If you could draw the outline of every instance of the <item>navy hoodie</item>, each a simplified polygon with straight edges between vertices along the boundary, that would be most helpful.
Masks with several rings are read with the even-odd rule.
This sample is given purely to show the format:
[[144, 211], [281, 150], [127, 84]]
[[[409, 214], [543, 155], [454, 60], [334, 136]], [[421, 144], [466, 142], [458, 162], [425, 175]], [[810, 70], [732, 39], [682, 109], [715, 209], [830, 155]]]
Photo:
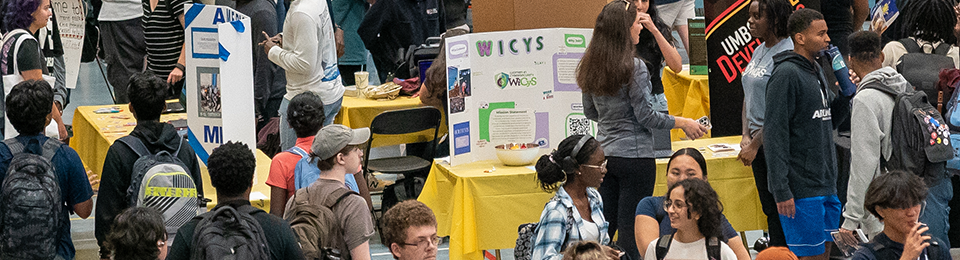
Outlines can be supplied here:
[[820, 196], [836, 195], [837, 163], [833, 133], [836, 127], [831, 119], [848, 117], [850, 111], [849, 98], [840, 96], [831, 91], [821, 67], [793, 51], [785, 51], [774, 56], [775, 66], [767, 85], [766, 105], [764, 131], [764, 149], [768, 171], [768, 187], [777, 202]]

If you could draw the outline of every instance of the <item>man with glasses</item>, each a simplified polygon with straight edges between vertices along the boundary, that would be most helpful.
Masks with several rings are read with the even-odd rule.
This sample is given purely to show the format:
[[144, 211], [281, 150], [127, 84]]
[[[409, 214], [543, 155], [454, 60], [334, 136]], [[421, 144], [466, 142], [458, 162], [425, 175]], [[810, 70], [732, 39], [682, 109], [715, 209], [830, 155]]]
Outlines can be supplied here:
[[421, 202], [414, 200], [407, 200], [396, 205], [389, 209], [383, 216], [383, 235], [384, 239], [383, 244], [388, 247], [395, 259], [404, 260], [413, 260], [436, 259], [438, 246], [441, 238], [437, 236], [437, 221], [431, 209]]

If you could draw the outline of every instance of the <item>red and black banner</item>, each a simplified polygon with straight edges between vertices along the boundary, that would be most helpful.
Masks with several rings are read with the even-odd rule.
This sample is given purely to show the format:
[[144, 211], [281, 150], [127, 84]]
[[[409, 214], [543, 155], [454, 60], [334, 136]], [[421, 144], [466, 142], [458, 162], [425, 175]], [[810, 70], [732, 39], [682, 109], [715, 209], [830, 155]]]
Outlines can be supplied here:
[[[704, 11], [706, 23], [706, 36], [709, 72], [710, 100], [710, 115], [713, 126], [712, 131], [712, 137], [730, 136], [742, 134], [741, 123], [743, 100], [744, 95], [741, 83], [741, 75], [749, 62], [755, 49], [761, 44], [760, 40], [751, 35], [748, 26], [749, 10], [750, 4], [755, 0], [704, 0]], [[819, 10], [819, 0], [788, 0], [797, 8], [811, 8]]]

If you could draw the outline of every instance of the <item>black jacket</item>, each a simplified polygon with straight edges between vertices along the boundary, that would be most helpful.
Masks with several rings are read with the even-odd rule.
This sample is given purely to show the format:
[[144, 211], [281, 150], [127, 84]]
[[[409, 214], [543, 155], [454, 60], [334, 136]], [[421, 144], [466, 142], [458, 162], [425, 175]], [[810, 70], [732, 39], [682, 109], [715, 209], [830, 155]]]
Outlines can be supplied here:
[[839, 96], [831, 91], [821, 67], [793, 51], [785, 51], [774, 56], [775, 66], [767, 85], [765, 121], [764, 126], [764, 149], [768, 170], [768, 187], [777, 202], [782, 202], [790, 199], [832, 195], [836, 195], [837, 162], [833, 131], [836, 127], [832, 118], [843, 118], [848, 116], [850, 111], [849, 97]]
[[[103, 243], [113, 224], [113, 220], [120, 212], [129, 207], [126, 192], [129, 185], [134, 162], [139, 158], [135, 152], [126, 145], [120, 142], [115, 142], [110, 147], [105, 158], [102, 172], [95, 213], [95, 236], [101, 249], [101, 256], [108, 251], [104, 248]], [[200, 197], [204, 194], [198, 159], [192, 148], [186, 140], [180, 145], [182, 139], [173, 126], [169, 124], [152, 121], [140, 121], [130, 135], [139, 138], [151, 152], [157, 152], [161, 149], [173, 152], [180, 146], [178, 158], [186, 165], [194, 180]]]
[[444, 1], [440, 0], [378, 0], [366, 13], [364, 18], [359, 27], [358, 33], [366, 48], [370, 51], [382, 82], [386, 80], [387, 74], [393, 72], [397, 69], [397, 63], [403, 55], [397, 51], [401, 48], [407, 49], [412, 45], [420, 46], [428, 37], [436, 37], [445, 31]]

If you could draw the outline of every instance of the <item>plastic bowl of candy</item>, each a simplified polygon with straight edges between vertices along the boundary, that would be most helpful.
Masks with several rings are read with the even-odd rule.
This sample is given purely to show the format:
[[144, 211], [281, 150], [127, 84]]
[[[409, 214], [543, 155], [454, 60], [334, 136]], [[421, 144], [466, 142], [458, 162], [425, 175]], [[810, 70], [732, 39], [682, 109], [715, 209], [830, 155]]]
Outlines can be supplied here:
[[534, 143], [509, 143], [495, 146], [498, 159], [507, 166], [523, 166], [531, 164], [536, 161], [540, 149], [538, 144]]

